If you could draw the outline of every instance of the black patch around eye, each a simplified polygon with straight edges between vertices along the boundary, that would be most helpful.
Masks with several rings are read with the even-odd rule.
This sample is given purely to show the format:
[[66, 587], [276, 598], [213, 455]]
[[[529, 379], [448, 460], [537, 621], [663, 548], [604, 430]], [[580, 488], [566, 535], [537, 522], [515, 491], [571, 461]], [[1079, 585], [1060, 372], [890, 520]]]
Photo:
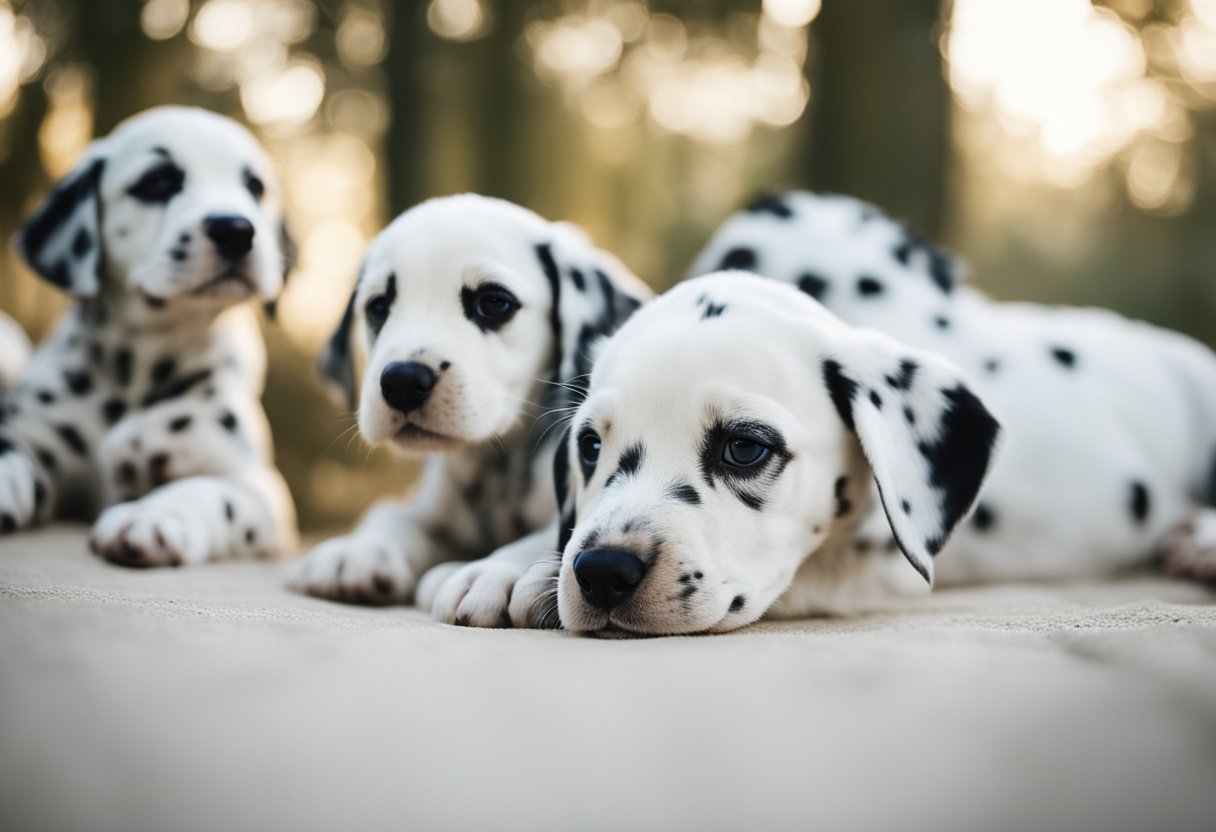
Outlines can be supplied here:
[[824, 381], [832, 401], [841, 419], [850, 430], [854, 430], [853, 402], [858, 390], [857, 383], [845, 376], [839, 363], [830, 359], [823, 362], [822, 371]]
[[262, 179], [247, 168], [244, 172], [244, 183], [246, 188], [255, 201], [260, 202], [264, 195], [265, 191], [265, 185]]
[[876, 296], [883, 293], [885, 288], [879, 280], [869, 276], [861, 276], [857, 282], [857, 288], [858, 294], [864, 297]]
[[976, 507], [972, 519], [973, 524], [977, 532], [986, 532], [992, 529], [996, 522], [996, 518], [995, 513], [988, 504], [981, 502]]
[[364, 312], [367, 325], [372, 338], [376, 337], [383, 327], [389, 315], [397, 297], [396, 279], [395, 274], [391, 273], [386, 278], [384, 292], [372, 297], [366, 303]]
[[746, 213], [759, 214], [769, 214], [782, 219], [789, 219], [795, 214], [790, 208], [779, 196], [772, 194], [760, 194], [749, 203], [744, 209]]
[[474, 288], [462, 287], [460, 298], [465, 317], [479, 328], [482, 332], [497, 331], [512, 319], [520, 307], [520, 303], [512, 292], [499, 284], [489, 282], [481, 284]]
[[185, 174], [183, 170], [171, 162], [164, 162], [145, 172], [137, 182], [128, 189], [129, 194], [144, 204], [165, 204], [183, 189]]
[[797, 288], [804, 293], [817, 300], [822, 300], [829, 287], [829, 283], [824, 277], [808, 272], [800, 276], [797, 281]]
[[758, 261], [757, 255], [753, 249], [741, 247], [737, 247], [730, 250], [724, 255], [719, 264], [719, 270], [741, 270], [745, 271], [754, 270]]
[[1148, 518], [1151, 508], [1151, 500], [1150, 493], [1146, 485], [1140, 481], [1132, 481], [1131, 486], [1130, 510], [1133, 518], [1138, 524], [1144, 523]]
[[[699, 452], [701, 475], [706, 484], [713, 489], [720, 480], [745, 506], [758, 511], [764, 507], [764, 499], [755, 489], [774, 482], [781, 474], [792, 457], [780, 432], [767, 424], [751, 421], [729, 422], [718, 418], [704, 434]], [[745, 467], [729, 464], [724, 458], [727, 443], [733, 440], [750, 442], [764, 447], [767, 451], [757, 462]]]
[[1053, 347], [1051, 350], [1051, 355], [1061, 366], [1071, 369], [1075, 367], [1077, 359], [1075, 354], [1072, 350], [1061, 347]]
[[692, 484], [685, 482], [681, 482], [672, 485], [667, 491], [667, 495], [673, 499], [691, 505], [700, 505], [702, 501], [699, 493]]

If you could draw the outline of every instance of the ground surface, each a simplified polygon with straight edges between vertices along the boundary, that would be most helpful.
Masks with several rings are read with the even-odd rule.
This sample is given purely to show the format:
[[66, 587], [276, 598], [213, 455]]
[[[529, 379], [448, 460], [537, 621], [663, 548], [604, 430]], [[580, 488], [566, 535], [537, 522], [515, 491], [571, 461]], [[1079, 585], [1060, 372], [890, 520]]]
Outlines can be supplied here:
[[177, 570], [131, 571], [99, 563], [85, 552], [83, 531], [63, 528], [0, 541], [0, 828], [7, 830], [109, 830], [564, 829], [852, 829], [949, 830], [1216, 829], [1216, 594], [1186, 583], [1144, 578], [1103, 585], [947, 591], [915, 609], [852, 620], [765, 624], [726, 636], [600, 642], [552, 632], [475, 631], [443, 626], [410, 609], [367, 610], [295, 596], [282, 589], [281, 565], [238, 563]]

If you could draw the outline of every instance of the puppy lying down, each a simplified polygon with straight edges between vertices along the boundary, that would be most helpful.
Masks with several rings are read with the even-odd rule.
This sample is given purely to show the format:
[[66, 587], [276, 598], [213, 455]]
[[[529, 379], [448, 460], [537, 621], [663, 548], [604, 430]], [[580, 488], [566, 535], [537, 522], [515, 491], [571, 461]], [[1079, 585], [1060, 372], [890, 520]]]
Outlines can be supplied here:
[[0, 532], [13, 532], [59, 516], [98, 517], [91, 536], [94, 549], [109, 560], [132, 566], [178, 565], [225, 557], [276, 554], [296, 547], [295, 515], [288, 489], [273, 465], [269, 429], [259, 401], [265, 376], [265, 353], [250, 299], [273, 302], [283, 285], [289, 261], [276, 181], [266, 156], [250, 133], [231, 120], [195, 108], [158, 108], [133, 117], [90, 145], [79, 165], [34, 214], [18, 235], [18, 248], [37, 274], [72, 297], [73, 304], [49, 339], [24, 366], [0, 407]]
[[588, 374], [592, 347], [633, 312], [650, 292], [612, 256], [596, 248], [577, 227], [551, 222], [516, 205], [474, 194], [433, 199], [403, 213], [371, 243], [344, 317], [321, 359], [322, 375], [348, 407], [358, 406], [358, 427], [365, 441], [426, 458], [420, 486], [412, 500], [390, 499], [373, 508], [351, 534], [323, 542], [300, 563], [292, 582], [302, 591], [335, 600], [370, 604], [405, 603], [413, 597], [443, 622], [475, 626], [555, 626], [556, 514], [551, 477], [559, 430], [554, 429]]
[[[997, 304], [969, 295], [972, 350], [985, 340], [1001, 350], [1002, 372], [984, 373], [985, 351], [964, 370], [942, 356], [845, 323], [792, 286], [736, 271], [688, 280], [638, 312], [599, 351], [587, 397], [576, 410], [556, 470], [563, 531], [559, 600], [561, 623], [575, 632], [683, 633], [730, 630], [768, 614], [788, 617], [857, 611], [937, 578], [944, 583], [1103, 574], [1150, 559], [1161, 544], [1202, 550], [1209, 564], [1214, 541], [1196, 537], [1211, 527], [1210, 491], [1216, 436], [1216, 361], [1208, 350], [1184, 338], [1102, 313]], [[984, 488], [982, 511], [954, 537]], [[1055, 353], [1071, 349], [1071, 363]]]

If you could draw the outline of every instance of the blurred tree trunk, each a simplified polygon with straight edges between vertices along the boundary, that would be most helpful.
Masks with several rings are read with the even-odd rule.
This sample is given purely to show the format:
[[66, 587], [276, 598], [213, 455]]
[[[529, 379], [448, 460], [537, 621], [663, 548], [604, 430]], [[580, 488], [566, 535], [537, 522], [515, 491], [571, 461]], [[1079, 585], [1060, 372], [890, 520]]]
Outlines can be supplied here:
[[143, 36], [139, 20], [142, 4], [128, 0], [75, 0], [67, 5], [77, 30], [70, 57], [87, 65], [94, 72], [94, 131], [97, 136], [107, 134], [119, 121], [147, 107], [172, 101], [174, 72], [166, 68], [175, 66], [177, 45], [170, 41], [157, 42]]
[[809, 152], [803, 156], [800, 183], [814, 188], [843, 192], [872, 201], [893, 214], [905, 219], [931, 237], [940, 238], [944, 219], [949, 153], [949, 95], [937, 40], [944, 7], [938, 0], [839, 0], [825, 3], [814, 25], [808, 66], [812, 88]]
[[388, 90], [389, 119], [385, 158], [388, 171], [388, 208], [390, 218], [430, 195], [427, 183], [425, 163], [429, 125], [427, 117], [427, 89], [424, 74], [435, 65], [423, 56], [428, 35], [426, 16], [427, 0], [400, 0], [386, 5], [388, 40], [389, 45], [383, 66]]

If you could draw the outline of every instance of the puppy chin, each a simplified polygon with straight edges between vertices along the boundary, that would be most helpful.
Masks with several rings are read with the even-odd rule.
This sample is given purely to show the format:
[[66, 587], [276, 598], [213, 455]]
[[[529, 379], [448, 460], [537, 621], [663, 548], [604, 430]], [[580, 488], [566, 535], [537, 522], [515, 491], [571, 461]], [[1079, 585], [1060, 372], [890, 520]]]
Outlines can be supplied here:
[[382, 404], [377, 396], [372, 404], [362, 406], [359, 411], [358, 420], [359, 430], [365, 441], [371, 445], [385, 444], [407, 456], [418, 456], [432, 453], [451, 451], [467, 443], [462, 437], [454, 436], [432, 428], [424, 421], [412, 419]]

